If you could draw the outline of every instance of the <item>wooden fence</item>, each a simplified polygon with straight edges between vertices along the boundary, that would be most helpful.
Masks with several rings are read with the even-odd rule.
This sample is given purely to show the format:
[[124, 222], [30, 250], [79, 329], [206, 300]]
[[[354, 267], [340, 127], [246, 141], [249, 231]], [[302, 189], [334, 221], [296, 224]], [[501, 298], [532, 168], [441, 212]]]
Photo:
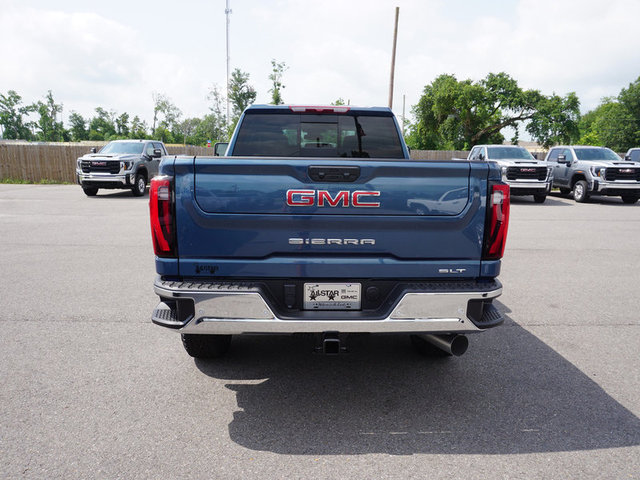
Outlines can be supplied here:
[[[37, 183], [45, 181], [75, 183], [75, 172], [77, 159], [90, 151], [93, 146], [98, 148], [102, 145], [53, 143], [49, 144], [22, 144], [0, 143], [0, 180], [13, 180]], [[167, 146], [168, 153], [172, 155], [213, 155], [213, 148], [189, 146]]]
[[[24, 144], [0, 143], [0, 180], [5, 179], [38, 183], [43, 181], [75, 183], [76, 159], [89, 152], [92, 146], [99, 147], [103, 145], [57, 143], [43, 144]], [[469, 151], [412, 150], [411, 159], [422, 160], [449, 160], [453, 158], [466, 158]], [[189, 146], [167, 146], [168, 153], [172, 155], [213, 155], [213, 148]], [[540, 153], [537, 158], [544, 159], [544, 154]]]

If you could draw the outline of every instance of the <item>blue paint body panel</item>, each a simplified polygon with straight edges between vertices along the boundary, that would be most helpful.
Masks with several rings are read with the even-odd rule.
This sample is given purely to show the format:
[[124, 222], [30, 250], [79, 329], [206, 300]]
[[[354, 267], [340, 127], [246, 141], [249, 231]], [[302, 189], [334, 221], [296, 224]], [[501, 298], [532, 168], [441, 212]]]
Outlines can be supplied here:
[[[319, 159], [283, 159], [264, 161], [265, 169], [260, 170], [251, 162], [246, 176], [240, 159], [178, 157], [174, 168], [179, 264], [179, 274], [185, 276], [210, 276], [212, 272], [221, 277], [271, 277], [348, 278], [360, 277], [385, 278], [444, 278], [438, 269], [464, 269], [456, 277], [480, 277], [481, 257], [486, 211], [488, 164], [459, 162], [395, 162], [364, 160], [357, 162], [365, 174], [366, 183], [340, 184], [339, 189], [355, 190], [374, 189], [381, 191], [380, 208], [301, 207], [297, 211], [285, 204], [287, 188], [332, 189], [331, 185], [305, 182], [295, 175], [311, 164], [317, 164]], [[431, 199], [459, 189], [464, 189], [464, 198], [436, 204], [433, 214], [411, 210], [407, 203], [416, 199]], [[373, 239], [375, 245], [313, 245], [314, 239]], [[274, 182], [268, 178], [273, 170], [290, 173], [277, 175], [280, 181]], [[409, 181], [399, 175], [392, 176], [386, 172], [398, 173], [410, 171]], [[291, 238], [309, 240], [308, 244], [291, 244]]]

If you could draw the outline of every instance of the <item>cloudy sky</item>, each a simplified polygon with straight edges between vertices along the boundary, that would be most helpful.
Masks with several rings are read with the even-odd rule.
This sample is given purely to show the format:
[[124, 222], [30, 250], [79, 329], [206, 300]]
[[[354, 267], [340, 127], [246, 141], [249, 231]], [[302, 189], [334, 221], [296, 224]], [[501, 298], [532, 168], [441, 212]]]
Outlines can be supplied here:
[[[596, 106], [603, 96], [613, 96], [640, 76], [640, 0], [496, 0], [483, 2], [470, 0], [318, 0], [231, 0], [230, 31], [231, 67], [250, 73], [250, 82], [258, 91], [257, 103], [269, 103], [271, 59], [287, 63], [283, 95], [286, 103], [327, 104], [341, 97], [357, 106], [387, 105], [395, 5], [400, 7], [394, 111], [402, 114], [402, 97], [406, 95], [407, 114], [420, 97], [422, 89], [441, 73], [454, 74], [457, 78], [479, 80], [491, 72], [505, 71], [517, 80], [522, 87], [540, 89], [544, 94], [577, 92], [584, 112]], [[57, 102], [63, 103], [65, 117], [74, 110], [89, 118], [97, 106], [138, 116], [151, 123], [154, 92], [166, 95], [182, 110], [184, 117], [202, 116], [208, 111], [207, 93], [214, 84], [224, 87], [226, 79], [225, 0], [197, 0], [167, 1], [111, 0], [107, 2], [89, 2], [85, 0], [0, 0], [0, 94], [15, 89], [27, 103], [38, 101], [51, 89]]]

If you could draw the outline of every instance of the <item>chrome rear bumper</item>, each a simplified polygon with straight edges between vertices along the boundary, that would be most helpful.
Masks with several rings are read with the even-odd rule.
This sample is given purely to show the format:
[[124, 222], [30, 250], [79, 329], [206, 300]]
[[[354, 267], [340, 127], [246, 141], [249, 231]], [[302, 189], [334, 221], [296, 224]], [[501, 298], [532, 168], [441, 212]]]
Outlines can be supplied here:
[[[258, 287], [248, 284], [193, 282], [178, 282], [164, 281], [158, 276], [154, 284], [155, 293], [163, 299], [153, 312], [152, 321], [157, 324], [174, 329], [182, 333], [197, 334], [273, 334], [330, 332], [359, 333], [471, 333], [502, 323], [502, 316], [489, 301], [502, 294], [502, 286], [495, 280], [486, 291], [480, 289], [447, 291], [434, 289], [419, 292], [413, 291], [403, 294], [386, 318], [370, 319], [352, 316], [355, 312], [344, 312], [344, 318], [336, 319], [335, 312], [327, 313], [326, 318], [321, 318], [322, 312], [313, 312], [313, 317], [280, 318], [265, 300]], [[168, 305], [173, 302], [193, 302], [193, 314], [179, 320], [175, 307]], [[469, 317], [469, 302], [474, 300], [485, 303], [481, 321], [472, 321]]]

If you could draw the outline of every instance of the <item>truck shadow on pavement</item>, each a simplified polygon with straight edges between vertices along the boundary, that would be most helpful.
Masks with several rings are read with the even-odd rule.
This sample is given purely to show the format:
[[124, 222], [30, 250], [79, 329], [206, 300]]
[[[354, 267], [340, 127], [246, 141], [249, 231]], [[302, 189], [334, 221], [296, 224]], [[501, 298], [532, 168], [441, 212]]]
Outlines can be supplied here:
[[364, 335], [350, 337], [350, 353], [334, 357], [311, 354], [313, 340], [305, 336], [260, 337], [242, 336], [234, 338], [229, 357], [220, 362], [196, 361], [197, 368], [210, 377], [237, 381], [225, 386], [237, 393], [238, 408], [229, 427], [230, 439], [248, 449], [292, 455], [329, 455], [379, 453], [403, 455], [418, 453], [441, 454], [513, 454], [613, 448], [640, 445], [640, 420], [605, 392], [601, 387], [555, 351], [507, 317], [505, 326], [471, 337], [469, 350], [463, 357], [434, 360], [424, 358], [413, 351], [407, 336], [385, 335]]

